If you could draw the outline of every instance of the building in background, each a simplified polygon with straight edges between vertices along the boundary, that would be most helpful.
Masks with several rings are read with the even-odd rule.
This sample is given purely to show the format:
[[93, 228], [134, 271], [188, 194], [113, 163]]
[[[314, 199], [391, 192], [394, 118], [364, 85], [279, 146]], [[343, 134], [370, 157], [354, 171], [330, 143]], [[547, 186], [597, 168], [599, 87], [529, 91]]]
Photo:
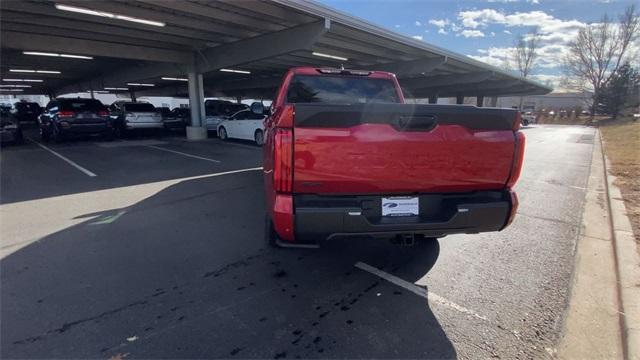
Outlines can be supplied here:
[[[593, 94], [589, 92], [581, 92], [579, 93], [553, 93], [545, 95], [539, 95], [525, 96], [523, 99], [523, 110], [528, 111], [536, 111], [556, 109], [563, 109], [567, 110], [572, 109], [587, 109], [591, 107]], [[497, 107], [511, 108], [518, 107], [520, 101], [520, 97], [499, 97], [497, 103]], [[489, 99], [485, 98], [485, 106], [489, 106]]]

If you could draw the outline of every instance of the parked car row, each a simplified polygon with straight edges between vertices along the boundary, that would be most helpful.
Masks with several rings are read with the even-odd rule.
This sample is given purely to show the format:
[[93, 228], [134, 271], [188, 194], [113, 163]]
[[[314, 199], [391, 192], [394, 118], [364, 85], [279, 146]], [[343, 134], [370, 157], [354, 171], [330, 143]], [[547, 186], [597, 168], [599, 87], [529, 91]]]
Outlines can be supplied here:
[[42, 141], [59, 141], [66, 138], [81, 135], [101, 135], [105, 140], [110, 140], [116, 137], [125, 137], [130, 133], [138, 130], [149, 129], [163, 130], [184, 129], [190, 121], [189, 108], [177, 108], [172, 110], [164, 109], [157, 109], [151, 104], [142, 102], [122, 101], [117, 101], [107, 107], [98, 100], [79, 98], [59, 98], [49, 102], [39, 117], [39, 126]]
[[[124, 137], [139, 130], [184, 130], [191, 121], [190, 109], [185, 107], [170, 109], [166, 107], [156, 107], [149, 103], [119, 100], [106, 107], [100, 100], [83, 98], [58, 98], [50, 101], [43, 109], [36, 103], [22, 101], [11, 107], [3, 108], [3, 138], [12, 138], [13, 124], [19, 129], [21, 122], [35, 122], [38, 126], [42, 141], [57, 141], [81, 135], [100, 135], [107, 141], [117, 137]], [[264, 132], [263, 121], [269, 113], [260, 103], [254, 103], [251, 108], [247, 105], [223, 100], [206, 100], [205, 105], [205, 125], [208, 131], [217, 135], [223, 140], [234, 139], [250, 140], [261, 146], [264, 141]]]

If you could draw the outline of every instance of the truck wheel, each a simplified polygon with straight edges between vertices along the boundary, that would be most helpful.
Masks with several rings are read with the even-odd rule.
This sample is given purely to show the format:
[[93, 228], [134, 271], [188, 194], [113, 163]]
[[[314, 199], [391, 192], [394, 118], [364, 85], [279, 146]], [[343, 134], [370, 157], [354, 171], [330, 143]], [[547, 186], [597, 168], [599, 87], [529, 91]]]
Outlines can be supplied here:
[[256, 130], [255, 134], [254, 135], [254, 139], [256, 143], [257, 146], [263, 146], [264, 142], [264, 135], [262, 130]]
[[278, 236], [274, 228], [273, 223], [268, 215], [265, 215], [265, 221], [264, 234], [265, 240], [267, 243], [269, 247], [278, 247], [277, 242]]

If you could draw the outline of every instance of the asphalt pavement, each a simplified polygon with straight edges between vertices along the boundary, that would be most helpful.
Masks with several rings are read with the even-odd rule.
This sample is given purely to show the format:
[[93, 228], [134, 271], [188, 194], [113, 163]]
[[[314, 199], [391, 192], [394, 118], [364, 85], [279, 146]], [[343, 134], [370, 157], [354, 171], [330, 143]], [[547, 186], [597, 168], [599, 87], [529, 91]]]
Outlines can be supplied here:
[[452, 236], [409, 248], [367, 238], [334, 240], [317, 250], [271, 249], [263, 239], [264, 212], [260, 149], [248, 143], [219, 141], [187, 142], [179, 137], [144, 137], [112, 142], [88, 139], [58, 144], [40, 144], [36, 138], [19, 147], [3, 147], [1, 159], [0, 216], [3, 228], [0, 257], [0, 358], [421, 358], [551, 357], [562, 328], [593, 145], [594, 129], [580, 127], [534, 126], [526, 128], [527, 144], [524, 172], [516, 188], [521, 202], [517, 218], [507, 230], [497, 233]]

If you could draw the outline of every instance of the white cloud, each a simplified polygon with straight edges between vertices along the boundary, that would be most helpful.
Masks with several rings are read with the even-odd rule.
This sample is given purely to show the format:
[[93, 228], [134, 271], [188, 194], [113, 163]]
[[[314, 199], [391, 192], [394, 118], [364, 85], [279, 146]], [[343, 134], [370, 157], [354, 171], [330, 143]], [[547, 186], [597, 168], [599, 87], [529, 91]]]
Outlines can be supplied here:
[[441, 28], [438, 30], [438, 34], [447, 35], [448, 35], [448, 32], [446, 31], [442, 28]]
[[[586, 24], [577, 20], [565, 20], [559, 19], [542, 11], [538, 11], [507, 13], [491, 9], [478, 9], [480, 10], [462, 11], [457, 16], [466, 28], [462, 33], [485, 28], [490, 25], [502, 25], [510, 28], [519, 27], [538, 27], [540, 34], [540, 42], [536, 66], [542, 68], [556, 68], [560, 67], [568, 51], [568, 44], [576, 37], [578, 33]], [[488, 56], [480, 60], [492, 63], [497, 63], [495, 57]], [[513, 34], [509, 29], [503, 29], [504, 34]]]
[[400, 28], [401, 26], [402, 25], [397, 25], [397, 24], [393, 26], [396, 28]]
[[566, 87], [565, 78], [563, 75], [537, 74], [539, 75], [531, 75], [530, 78], [535, 81], [542, 83], [543, 85], [547, 85], [551, 86], [554, 90], [553, 92], [573, 92], [576, 90], [569, 87]]
[[422, 25], [421, 22], [416, 20], [415, 22], [415, 26], [421, 26]]
[[527, 0], [528, 3], [533, 4], [539, 4], [539, 0]]
[[548, 14], [543, 11], [517, 12], [512, 14], [508, 14], [492, 9], [482, 9], [478, 10], [463, 11], [458, 13], [458, 17], [464, 26], [470, 28], [486, 27], [490, 24], [500, 24], [509, 27], [516, 27], [521, 26], [530, 27], [535, 26], [539, 27], [541, 32], [545, 34], [556, 33], [576, 32], [586, 24], [576, 20], [562, 20]]
[[466, 38], [473, 37], [483, 37], [485, 36], [483, 32], [479, 30], [467, 30], [463, 30], [463, 31], [459, 33]]
[[481, 61], [494, 66], [504, 68], [511, 58], [515, 48], [509, 47], [491, 47], [488, 49], [478, 49], [477, 52], [483, 55], [467, 55], [476, 60]]
[[412, 38], [419, 40], [423, 40], [423, 36], [421, 35], [413, 35]]
[[496, 35], [495, 32], [491, 32], [490, 35], [493, 37]]
[[440, 28], [444, 28], [445, 26], [450, 24], [450, 20], [448, 19], [431, 19], [430, 21], [429, 19], [429, 24], [431, 24], [435, 26]]
[[487, 2], [492, 3], [511, 3], [518, 2], [518, 0], [487, 0]]
[[458, 17], [462, 22], [463, 26], [470, 28], [476, 28], [480, 26], [485, 26], [489, 23], [503, 23], [505, 20], [505, 15], [498, 11], [493, 9], [483, 9], [481, 10], [477, 10], [463, 11], [458, 13]]

